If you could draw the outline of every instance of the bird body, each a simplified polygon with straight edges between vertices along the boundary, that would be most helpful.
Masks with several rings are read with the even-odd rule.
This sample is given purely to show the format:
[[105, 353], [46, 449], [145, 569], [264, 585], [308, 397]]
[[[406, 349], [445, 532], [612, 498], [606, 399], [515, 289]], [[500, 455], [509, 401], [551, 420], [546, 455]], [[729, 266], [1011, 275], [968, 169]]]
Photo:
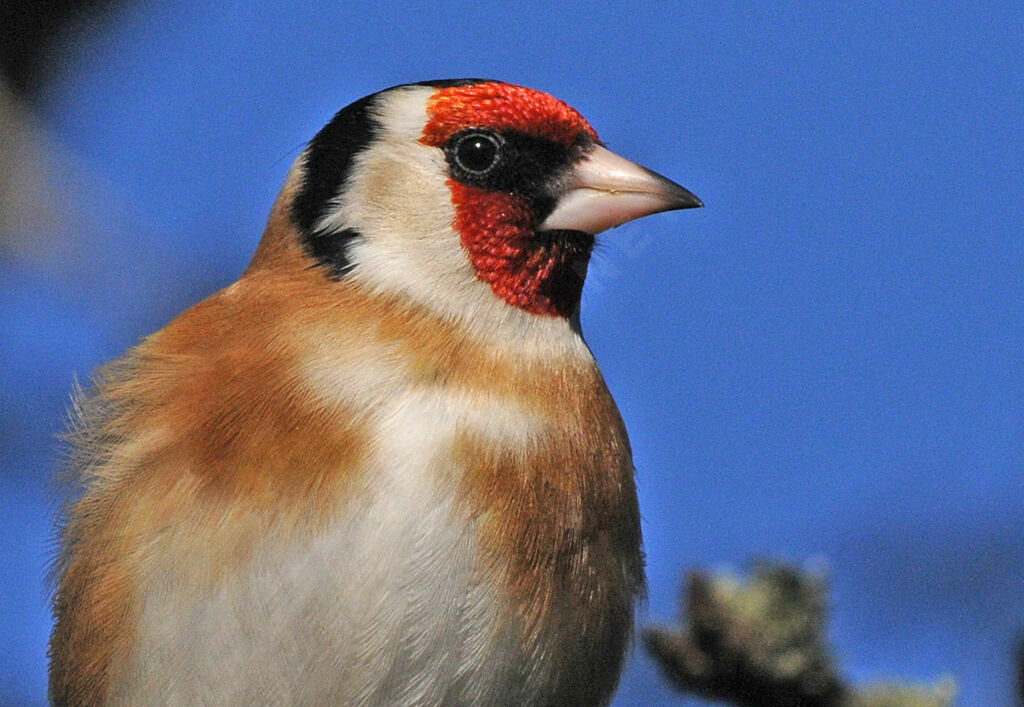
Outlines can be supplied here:
[[[189, 310], [103, 370], [77, 405], [71, 470], [81, 491], [64, 520], [51, 652], [51, 699], [58, 704], [601, 704], [611, 699], [631, 633], [633, 602], [643, 586], [641, 539], [632, 461], [624, 425], [578, 326], [578, 301], [594, 233], [562, 226], [594, 215], [593, 205], [559, 210], [580, 181], [572, 176], [604, 152], [590, 126], [569, 107], [545, 94], [496, 82], [460, 81], [401, 86], [346, 107], [311, 143], [290, 172], [253, 261], [237, 282]], [[686, 197], [658, 180], [662, 208], [681, 208]], [[604, 173], [626, 161], [610, 156]]]

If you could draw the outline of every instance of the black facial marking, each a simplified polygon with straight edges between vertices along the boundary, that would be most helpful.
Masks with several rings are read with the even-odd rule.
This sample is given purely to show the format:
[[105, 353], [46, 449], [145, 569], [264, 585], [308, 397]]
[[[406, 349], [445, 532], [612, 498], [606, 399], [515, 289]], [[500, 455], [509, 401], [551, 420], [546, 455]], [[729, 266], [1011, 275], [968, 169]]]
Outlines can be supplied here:
[[553, 270], [541, 285], [540, 294], [545, 295], [564, 317], [570, 317], [579, 305], [586, 275], [587, 265], [595, 243], [595, 236], [584, 232], [571, 230], [551, 230], [536, 233], [533, 240], [534, 245], [541, 247], [545, 252], [556, 256]]
[[332, 279], [340, 280], [352, 269], [353, 264], [349, 256], [348, 247], [363, 236], [355, 229], [349, 227], [339, 231], [316, 232], [303, 239], [307, 252], [315, 258], [320, 265], [324, 266]]
[[316, 231], [317, 224], [333, 208], [332, 200], [339, 194], [351, 171], [355, 157], [369, 146], [376, 137], [378, 125], [370, 110], [378, 94], [373, 94], [357, 101], [340, 111], [309, 143], [305, 161], [305, 173], [291, 208], [293, 219], [299, 227], [303, 244], [309, 254], [326, 267], [333, 278], [340, 278], [353, 267], [348, 254], [348, 245], [360, 236], [353, 228], [337, 232]]
[[[332, 278], [341, 279], [353, 266], [349, 252], [350, 245], [362, 237], [357, 230], [348, 228], [335, 232], [317, 230], [317, 225], [334, 206], [333, 201], [343, 189], [353, 167], [355, 157], [370, 146], [377, 136], [379, 127], [371, 110], [377, 98], [391, 88], [360, 99], [338, 112], [334, 117], [309, 143], [305, 161], [305, 172], [291, 208], [292, 218], [299, 228], [302, 244], [311, 257], [324, 266]], [[410, 85], [426, 86], [438, 89], [479, 84], [489, 79], [460, 79], [425, 81]]]
[[[591, 139], [584, 134], [570, 148], [556, 142], [514, 131], [507, 131], [500, 134], [481, 128], [473, 128], [454, 134], [443, 147], [452, 177], [461, 183], [491, 191], [515, 193], [528, 201], [538, 222], [549, 214], [557, 201], [556, 186], [558, 180], [592, 143]], [[492, 141], [497, 146], [490, 161]]]
[[430, 80], [418, 82], [409, 85], [424, 86], [439, 89], [451, 88], [475, 85], [482, 83], [502, 83], [491, 79], [473, 78], [464, 78], [462, 79], [450, 79]]

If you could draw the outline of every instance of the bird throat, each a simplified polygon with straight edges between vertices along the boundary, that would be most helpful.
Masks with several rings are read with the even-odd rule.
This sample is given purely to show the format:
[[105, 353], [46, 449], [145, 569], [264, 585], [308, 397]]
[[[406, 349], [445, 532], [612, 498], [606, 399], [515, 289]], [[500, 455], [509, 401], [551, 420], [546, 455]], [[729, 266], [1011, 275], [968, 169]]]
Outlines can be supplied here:
[[478, 278], [489, 284], [495, 294], [510, 304], [535, 314], [569, 318], [579, 307], [588, 262], [594, 245], [594, 236], [580, 231], [560, 230], [537, 232], [534, 211], [526, 200], [514, 194], [490, 191], [448, 180], [456, 213], [455, 224]]

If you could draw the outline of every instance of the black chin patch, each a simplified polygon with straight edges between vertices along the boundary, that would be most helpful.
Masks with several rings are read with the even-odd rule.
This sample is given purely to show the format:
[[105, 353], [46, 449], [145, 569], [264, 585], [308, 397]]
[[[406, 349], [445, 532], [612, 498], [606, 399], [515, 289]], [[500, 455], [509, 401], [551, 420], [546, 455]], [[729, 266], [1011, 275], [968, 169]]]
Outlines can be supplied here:
[[568, 318], [578, 308], [581, 298], [589, 260], [595, 244], [595, 236], [586, 232], [570, 230], [539, 231], [533, 236], [532, 244], [555, 257], [555, 263], [550, 275], [542, 284], [539, 293], [547, 297], [561, 315]]

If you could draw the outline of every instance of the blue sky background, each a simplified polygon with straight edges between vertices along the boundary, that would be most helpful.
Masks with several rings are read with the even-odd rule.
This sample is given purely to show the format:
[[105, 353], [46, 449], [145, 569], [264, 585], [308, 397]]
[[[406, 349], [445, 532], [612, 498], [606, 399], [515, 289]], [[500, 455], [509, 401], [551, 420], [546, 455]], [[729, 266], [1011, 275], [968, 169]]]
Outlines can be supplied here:
[[[1024, 628], [1024, 8], [1018, 3], [655, 3], [603, 8], [596, 3], [459, 3], [413, 6], [130, 1], [59, 45], [39, 113], [48, 135], [74, 159], [52, 174], [54, 192], [62, 195], [63, 226], [25, 230], [23, 246], [0, 253], [0, 530], [2, 534], [0, 703], [37, 705], [45, 696], [45, 645], [50, 622], [42, 581], [51, 546], [51, 475], [59, 455], [55, 441], [75, 373], [81, 378], [192, 303], [234, 280], [248, 261], [287, 169], [305, 141], [343, 105], [385, 86], [428, 78], [488, 76], [547, 90], [579, 108], [613, 149], [680, 182], [705, 200], [707, 209], [651, 217], [602, 235], [584, 298], [583, 326], [630, 429], [637, 466], [649, 566], [649, 598], [641, 623], [673, 620], [683, 568], [742, 568], [758, 556], [829, 564], [832, 581], [832, 633], [844, 670], [858, 682], [899, 676], [927, 683], [952, 674], [964, 705], [1012, 704], [1011, 644]], [[627, 669], [616, 705], [662, 704], [676, 700], [640, 648]]]

